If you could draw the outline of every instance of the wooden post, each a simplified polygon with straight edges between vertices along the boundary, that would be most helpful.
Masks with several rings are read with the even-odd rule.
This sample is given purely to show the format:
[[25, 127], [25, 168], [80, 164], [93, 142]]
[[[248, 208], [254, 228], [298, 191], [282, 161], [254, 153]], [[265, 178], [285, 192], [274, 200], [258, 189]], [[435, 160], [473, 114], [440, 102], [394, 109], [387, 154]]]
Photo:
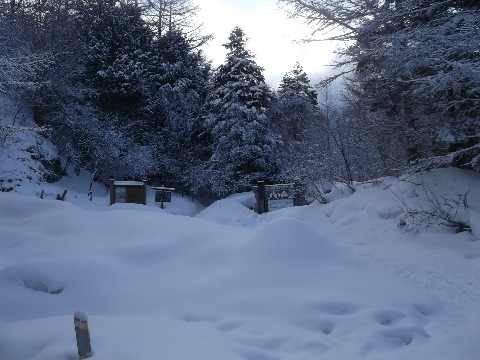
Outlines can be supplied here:
[[258, 213], [261, 214], [268, 211], [266, 204], [265, 193], [265, 185], [264, 181], [258, 181], [258, 185], [257, 190], [258, 193], [257, 198], [257, 205]]
[[146, 205], [147, 199], [147, 180], [143, 180], [143, 205]]
[[57, 194], [56, 199], [62, 201], [64, 201], [67, 193], [69, 191], [66, 189], [65, 188], [62, 194], [63, 195]]
[[88, 324], [88, 316], [85, 312], [81, 311], [77, 311], [74, 315], [74, 322], [77, 344], [79, 360], [90, 358], [92, 355], [92, 351], [90, 342], [90, 338]]
[[[160, 190], [161, 192], [161, 209], [164, 209], [164, 197], [165, 189]], [[165, 185], [160, 186], [163, 188], [165, 188]]]
[[110, 180], [110, 205], [114, 204], [115, 202], [115, 191], [114, 180], [112, 177]]

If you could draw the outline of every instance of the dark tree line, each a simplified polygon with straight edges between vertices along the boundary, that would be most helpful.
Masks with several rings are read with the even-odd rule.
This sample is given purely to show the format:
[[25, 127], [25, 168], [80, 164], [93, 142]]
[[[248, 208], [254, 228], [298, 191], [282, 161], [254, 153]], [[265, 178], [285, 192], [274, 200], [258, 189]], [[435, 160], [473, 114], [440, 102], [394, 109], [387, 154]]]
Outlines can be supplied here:
[[[97, 180], [105, 180], [112, 176], [119, 178], [157, 178], [185, 191], [194, 193], [207, 192], [212, 196], [223, 196], [233, 192], [247, 190], [258, 180], [274, 181], [281, 178], [281, 138], [272, 125], [267, 112], [276, 96], [274, 91], [265, 83], [263, 72], [248, 49], [246, 36], [239, 27], [233, 29], [225, 46], [228, 50], [224, 65], [214, 70], [200, 49], [209, 36], [201, 34], [193, 23], [197, 8], [188, 1], [149, 1], [47, 0], [41, 1], [3, 1], [1, 8], [1, 25], [4, 29], [3, 48], [12, 52], [3, 58], [16, 62], [16, 72], [10, 71], [11, 83], [4, 82], [3, 90], [27, 100], [34, 106], [36, 123], [51, 128], [50, 137], [59, 150], [64, 168], [87, 169], [94, 172]], [[17, 52], [25, 56], [26, 66], [16, 59]]]
[[352, 182], [387, 175], [394, 175], [413, 167], [420, 169], [452, 165], [479, 170], [479, 96], [480, 80], [479, 53], [480, 43], [479, 6], [473, 1], [422, 1], [418, 0], [382, 1], [281, 0], [293, 16], [304, 17], [315, 33], [333, 28], [334, 39], [347, 41], [339, 53], [337, 68], [345, 83], [341, 97], [328, 86], [314, 88], [299, 63], [286, 73], [276, 91], [265, 83], [263, 71], [248, 48], [248, 39], [241, 28], [234, 27], [223, 46], [228, 50], [224, 63], [214, 70], [200, 48], [211, 36], [204, 35], [196, 22], [197, 7], [190, 0], [42, 0], [2, 0], [0, 4], [0, 91], [31, 102], [37, 123], [50, 129], [50, 137], [59, 150], [64, 168], [92, 170], [99, 181], [114, 176], [118, 178], [156, 178], [185, 192], [221, 196], [248, 189], [260, 179], [268, 182], [289, 181], [298, 176], [318, 195], [334, 181]]

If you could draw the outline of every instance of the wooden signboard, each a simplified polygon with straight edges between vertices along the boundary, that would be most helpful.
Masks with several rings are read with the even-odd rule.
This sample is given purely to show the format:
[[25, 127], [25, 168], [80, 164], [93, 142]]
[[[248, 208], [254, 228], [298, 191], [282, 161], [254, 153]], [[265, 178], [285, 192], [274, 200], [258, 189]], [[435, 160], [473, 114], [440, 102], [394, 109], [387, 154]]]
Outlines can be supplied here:
[[110, 205], [117, 203], [130, 203], [141, 204], [146, 205], [146, 180], [142, 182], [130, 181], [116, 181], [110, 178]]
[[267, 211], [271, 211], [276, 210], [287, 207], [294, 207], [294, 184], [277, 184], [273, 185], [265, 185], [265, 197], [267, 201]]
[[305, 197], [305, 190], [300, 180], [296, 179], [295, 178], [294, 183], [282, 184], [266, 185], [263, 181], [259, 181], [257, 186], [253, 186], [253, 190], [255, 197], [255, 212], [261, 214], [265, 212], [281, 209], [287, 207], [307, 205]]
[[155, 202], [171, 202], [171, 192], [169, 191], [156, 191], [155, 196]]
[[162, 210], [164, 207], [164, 203], [167, 202], [171, 202], [171, 198], [172, 192], [176, 189], [174, 188], [168, 188], [163, 186], [161, 187], [152, 187], [152, 189], [156, 190], [155, 197], [155, 202], [159, 202], [161, 205]]

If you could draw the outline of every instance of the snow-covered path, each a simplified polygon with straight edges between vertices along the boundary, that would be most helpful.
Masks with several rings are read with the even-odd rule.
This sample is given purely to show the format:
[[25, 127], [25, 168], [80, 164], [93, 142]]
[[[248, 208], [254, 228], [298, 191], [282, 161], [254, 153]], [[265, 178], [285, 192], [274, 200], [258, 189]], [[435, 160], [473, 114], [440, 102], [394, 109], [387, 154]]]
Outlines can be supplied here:
[[[478, 232], [473, 237], [470, 233], [451, 234], [442, 229], [428, 229], [420, 227], [414, 232], [404, 233], [397, 226], [397, 218], [401, 204], [397, 203], [389, 187], [378, 185], [363, 186], [363, 191], [336, 201], [326, 205], [317, 205], [318, 209], [312, 213], [298, 216], [318, 231], [346, 249], [357, 254], [379, 271], [391, 274], [416, 286], [423, 289], [433, 297], [440, 298], [453, 305], [472, 314], [480, 314], [480, 241]], [[428, 181], [447, 188], [446, 194], [468, 190], [470, 203], [469, 215], [471, 224], [480, 224], [480, 183], [478, 174], [470, 173], [456, 184], [456, 179], [460, 177], [460, 171], [453, 169], [445, 169], [436, 172]], [[418, 192], [411, 183], [395, 184], [399, 193], [413, 193]], [[386, 183], [390, 184], [387, 178]]]
[[[480, 266], [479, 255], [475, 253], [466, 253], [462, 259], [455, 258], [450, 261], [448, 267], [444, 264], [445, 256], [438, 260], [435, 259], [435, 248], [425, 250], [421, 256], [418, 255], [418, 247], [412, 250], [410, 257], [398, 257], [394, 251], [389, 255], [377, 252], [373, 248], [366, 249], [365, 245], [349, 246], [349, 249], [363, 257], [373, 266], [380, 271], [394, 275], [426, 291], [433, 297], [442, 299], [472, 313], [480, 313]], [[413, 255], [417, 252], [417, 256]]]

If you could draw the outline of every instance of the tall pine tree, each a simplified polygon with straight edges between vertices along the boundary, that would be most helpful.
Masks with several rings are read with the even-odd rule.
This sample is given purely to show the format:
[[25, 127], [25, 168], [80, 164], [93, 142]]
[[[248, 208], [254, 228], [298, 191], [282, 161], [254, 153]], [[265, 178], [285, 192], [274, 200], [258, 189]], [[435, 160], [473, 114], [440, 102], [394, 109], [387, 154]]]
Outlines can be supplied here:
[[267, 180], [272, 179], [277, 175], [278, 169], [275, 157], [276, 140], [269, 128], [266, 113], [266, 109], [272, 97], [271, 91], [264, 81], [263, 70], [255, 61], [255, 57], [246, 47], [247, 39], [241, 28], [235, 27], [231, 32], [227, 42], [224, 46], [228, 51], [225, 63], [219, 66], [214, 76], [211, 94], [207, 100], [208, 114], [206, 121], [212, 140], [212, 155], [209, 163], [210, 177], [213, 191], [219, 195], [226, 195], [233, 192], [249, 190], [254, 182], [262, 179]]
[[315, 168], [309, 161], [314, 160], [317, 164], [322, 162], [322, 155], [320, 150], [324, 150], [325, 125], [318, 108], [317, 93], [310, 84], [310, 80], [301, 65], [297, 62], [292, 70], [285, 74], [279, 86], [275, 99], [269, 109], [268, 115], [276, 132], [280, 135], [283, 145], [281, 149], [282, 161], [281, 174], [285, 181], [291, 181], [294, 177], [299, 177], [306, 181], [313, 177], [312, 173]]
[[277, 98], [270, 112], [272, 119], [276, 126], [277, 131], [280, 131], [284, 141], [301, 141], [303, 138], [307, 129], [308, 123], [311, 123], [318, 112], [317, 103], [317, 92], [311, 87], [309, 78], [303, 69], [301, 65], [297, 62], [292, 70], [286, 73], [282, 79], [277, 92]]
[[141, 89], [141, 80], [143, 76], [143, 65], [147, 58], [152, 39], [152, 34], [150, 30], [141, 18], [141, 13], [136, 6], [122, 4], [111, 8], [101, 17], [96, 17], [86, 36], [85, 47], [85, 71], [82, 78], [86, 84], [94, 89], [91, 99], [98, 106], [105, 111], [114, 113], [121, 116], [135, 114], [138, 109], [143, 106], [143, 95]]
[[197, 164], [197, 157], [196, 150], [198, 143], [195, 134], [200, 121], [203, 108], [207, 94], [210, 65], [205, 59], [202, 52], [195, 48], [185, 34], [179, 31], [170, 31], [165, 34], [155, 41], [148, 62], [148, 75], [145, 79], [147, 97], [145, 110], [146, 114], [144, 130], [146, 137], [150, 137], [150, 142], [154, 145], [161, 171], [158, 175], [166, 183], [170, 183], [178, 189], [190, 189], [195, 177], [193, 169]]

